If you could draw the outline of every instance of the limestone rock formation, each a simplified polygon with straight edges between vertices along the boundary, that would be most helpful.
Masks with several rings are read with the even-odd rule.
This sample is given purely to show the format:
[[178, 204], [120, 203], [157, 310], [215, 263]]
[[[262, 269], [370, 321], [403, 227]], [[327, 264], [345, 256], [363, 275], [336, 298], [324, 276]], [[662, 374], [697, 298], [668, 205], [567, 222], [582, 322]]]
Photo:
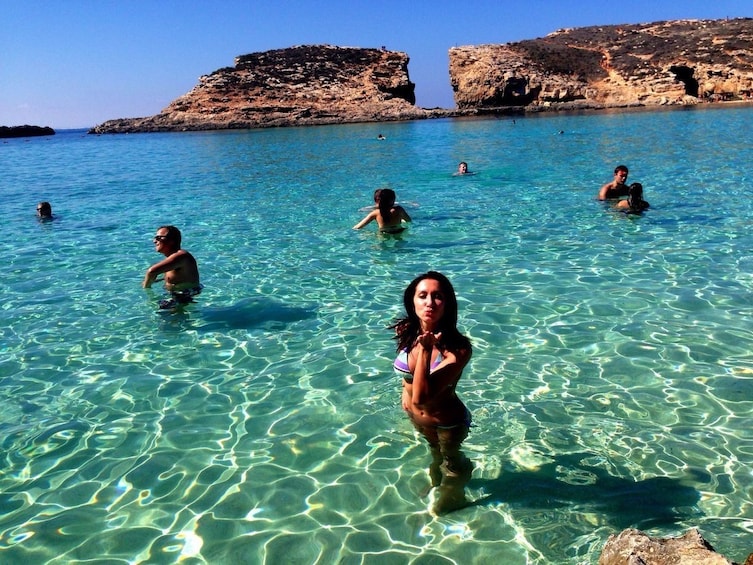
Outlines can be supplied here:
[[753, 95], [753, 18], [740, 18], [727, 20], [683, 20], [630, 25], [595, 26], [560, 30], [542, 38], [501, 45], [455, 47], [450, 49], [450, 77], [456, 103], [459, 109], [481, 109], [518, 107], [530, 111], [555, 108], [648, 106], [666, 104], [692, 104], [702, 101], [751, 99]]
[[688, 530], [685, 534], [677, 538], [653, 538], [638, 530], [632, 529], [626, 529], [619, 534], [610, 536], [599, 558], [598, 565], [735, 565], [731, 561], [714, 551], [713, 547], [703, 538], [697, 529]]
[[326, 45], [299, 46], [236, 57], [234, 67], [222, 68], [200, 78], [196, 86], [153, 117], [111, 120], [92, 129], [90, 133], [224, 129], [404, 120], [443, 116], [566, 109], [691, 104], [703, 101], [753, 100], [753, 18], [741, 18], [728, 20], [689, 20], [563, 29], [542, 38], [507, 44], [458, 47], [450, 49], [450, 81], [458, 108], [426, 110], [415, 106], [414, 85], [408, 77], [408, 54], [382, 49], [351, 48]]
[[24, 137], [45, 136], [54, 135], [55, 133], [54, 129], [50, 127], [27, 125], [21, 126], [0, 126], [0, 138], [13, 138]]
[[191, 91], [175, 100], [157, 115], [145, 118], [111, 120], [92, 129], [89, 133], [113, 133], [143, 131], [175, 131], [248, 128], [400, 120], [427, 117], [430, 113], [415, 106], [414, 84], [409, 79], [407, 54], [383, 49], [350, 48], [325, 45], [312, 45], [255, 53], [237, 57], [234, 67], [222, 68], [200, 78], [198, 83]]

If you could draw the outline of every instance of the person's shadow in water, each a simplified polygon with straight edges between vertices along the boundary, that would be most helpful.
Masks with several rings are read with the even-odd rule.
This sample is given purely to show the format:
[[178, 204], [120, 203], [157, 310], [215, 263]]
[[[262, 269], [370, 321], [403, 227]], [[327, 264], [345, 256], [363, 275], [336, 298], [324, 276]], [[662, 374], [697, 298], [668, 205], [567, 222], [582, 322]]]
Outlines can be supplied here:
[[171, 325], [183, 325], [188, 324], [193, 328], [199, 331], [220, 331], [238, 329], [261, 329], [271, 331], [279, 330], [292, 323], [316, 317], [316, 311], [314, 307], [290, 306], [282, 302], [266, 297], [250, 297], [238, 301], [226, 306], [218, 306], [198, 304], [192, 304], [185, 308], [169, 311], [163, 310], [159, 311]]
[[570, 507], [572, 511], [587, 514], [600, 514], [611, 526], [621, 530], [629, 527], [647, 529], [697, 517], [703, 514], [696, 505], [700, 499], [699, 491], [686, 483], [693, 482], [706, 482], [701, 475], [689, 477], [687, 481], [665, 477], [654, 477], [637, 481], [613, 476], [604, 469], [587, 465], [583, 461], [594, 454], [576, 453], [557, 456], [534, 471], [503, 470], [497, 479], [472, 479], [467, 486], [472, 489], [478, 489], [486, 494], [472, 505], [485, 505], [491, 503], [504, 503], [512, 507], [551, 509], [561, 507]]

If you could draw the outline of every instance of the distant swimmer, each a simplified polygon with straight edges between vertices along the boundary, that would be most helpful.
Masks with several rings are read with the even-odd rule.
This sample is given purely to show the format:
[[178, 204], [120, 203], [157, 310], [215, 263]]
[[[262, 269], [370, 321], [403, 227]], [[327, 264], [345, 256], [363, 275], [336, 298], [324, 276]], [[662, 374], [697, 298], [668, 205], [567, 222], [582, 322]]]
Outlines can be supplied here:
[[468, 170], [468, 166], [467, 162], [464, 161], [459, 163], [458, 168], [455, 174], [456, 175], [469, 175], [476, 174]]
[[200, 293], [203, 287], [200, 283], [199, 271], [196, 260], [188, 251], [181, 249], [181, 232], [177, 227], [169, 225], [159, 227], [153, 239], [156, 251], [166, 256], [164, 259], [148, 268], [142, 284], [143, 288], [150, 288], [160, 274], [164, 274], [165, 289], [171, 294], [172, 299], [160, 301], [160, 308], [170, 308], [192, 302], [194, 297]]
[[614, 208], [629, 214], [640, 214], [651, 206], [649, 203], [643, 199], [643, 186], [639, 183], [634, 183], [630, 185], [628, 192], [628, 198], [621, 200], [615, 204]]
[[36, 213], [37, 211], [37, 217], [41, 220], [51, 220], [54, 218], [52, 213], [51, 204], [46, 201], [42, 201], [37, 204]]
[[358, 231], [376, 219], [380, 233], [393, 234], [400, 233], [406, 229], [404, 222], [412, 222], [410, 217], [403, 207], [395, 204], [396, 198], [395, 192], [390, 188], [381, 189], [378, 195], [375, 191], [375, 198], [376, 208], [370, 212], [357, 224], [352, 228]]
[[379, 135], [378, 133], [377, 139], [380, 140], [385, 140], [386, 138], [385, 136], [380, 133]]
[[614, 179], [610, 182], [602, 186], [598, 194], [598, 200], [617, 199], [628, 195], [628, 187], [626, 183], [628, 176], [628, 168], [624, 165], [618, 165], [614, 171]]

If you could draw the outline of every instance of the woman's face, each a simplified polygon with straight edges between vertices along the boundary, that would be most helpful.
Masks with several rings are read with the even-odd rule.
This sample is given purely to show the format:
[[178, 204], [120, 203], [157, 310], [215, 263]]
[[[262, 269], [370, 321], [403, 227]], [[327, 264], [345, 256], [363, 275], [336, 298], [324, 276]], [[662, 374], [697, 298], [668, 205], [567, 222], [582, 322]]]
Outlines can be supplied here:
[[445, 303], [445, 295], [438, 280], [430, 279], [423, 279], [417, 285], [413, 299], [414, 308], [421, 325], [422, 330], [432, 332], [444, 315]]

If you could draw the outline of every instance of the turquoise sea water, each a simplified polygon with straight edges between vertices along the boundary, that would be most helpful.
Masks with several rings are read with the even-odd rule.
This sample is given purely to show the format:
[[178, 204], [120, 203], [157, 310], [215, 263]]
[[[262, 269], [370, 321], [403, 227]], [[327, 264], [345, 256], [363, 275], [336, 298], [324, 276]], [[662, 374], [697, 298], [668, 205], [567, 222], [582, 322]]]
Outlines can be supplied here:
[[[0, 306], [0, 563], [121, 563], [347, 563], [595, 563], [608, 535], [632, 526], [656, 535], [677, 535], [693, 525], [727, 557], [742, 561], [753, 546], [753, 235], [750, 230], [753, 147], [744, 140], [753, 116], [751, 107], [505, 119], [455, 120], [205, 133], [89, 136], [80, 131], [0, 144], [2, 302]], [[429, 451], [399, 409], [400, 379], [393, 373], [394, 341], [387, 327], [401, 312], [401, 293], [411, 279], [430, 268], [448, 274], [460, 298], [460, 327], [472, 340], [475, 353], [457, 388], [475, 420], [464, 450], [476, 466], [466, 492], [473, 505], [438, 518], [429, 513]], [[200, 265], [205, 291], [183, 313], [158, 312], [161, 291], [139, 288], [145, 269], [160, 258], [150, 241], [157, 225], [175, 223]], [[382, 186], [391, 186], [415, 221], [399, 240], [350, 230]], [[614, 213], [593, 198], [620, 162], [630, 166], [630, 181], [641, 181], [652, 210], [640, 218]], [[37, 200], [50, 200], [57, 220], [40, 224], [33, 215]], [[468, 161], [474, 176], [452, 177], [459, 160]]]

